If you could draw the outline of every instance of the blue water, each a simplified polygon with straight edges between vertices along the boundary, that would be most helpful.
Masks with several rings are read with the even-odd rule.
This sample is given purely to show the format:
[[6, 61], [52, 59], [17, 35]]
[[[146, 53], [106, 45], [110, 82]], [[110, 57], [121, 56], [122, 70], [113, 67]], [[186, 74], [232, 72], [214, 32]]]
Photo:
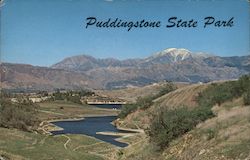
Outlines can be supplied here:
[[129, 144], [119, 142], [115, 140], [119, 136], [113, 136], [96, 134], [96, 132], [117, 132], [128, 133], [127, 131], [119, 130], [114, 126], [110, 123], [113, 121], [118, 117], [114, 116], [103, 116], [101, 117], [88, 117], [82, 120], [76, 121], [63, 121], [53, 122], [53, 124], [58, 126], [64, 129], [65, 130], [59, 131], [54, 131], [51, 133], [55, 135], [66, 134], [82, 134], [94, 137], [103, 141], [110, 143], [119, 147], [125, 147]]
[[99, 108], [112, 109], [121, 109], [122, 105], [120, 104], [90, 104], [92, 105]]

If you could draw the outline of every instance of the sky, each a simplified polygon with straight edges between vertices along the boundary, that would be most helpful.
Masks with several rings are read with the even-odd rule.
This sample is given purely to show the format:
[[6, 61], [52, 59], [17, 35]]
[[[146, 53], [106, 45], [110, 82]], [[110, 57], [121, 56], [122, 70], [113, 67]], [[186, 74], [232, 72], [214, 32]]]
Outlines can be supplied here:
[[[250, 54], [250, 30], [250, 3], [245, 0], [181, 0], [177, 1], [171, 0], [42, 0], [5, 0], [0, 9], [1, 30], [0, 53], [2, 62], [21, 63], [43, 66], [49, 66], [71, 56], [85, 54], [98, 58], [106, 58], [110, 57], [122, 60], [130, 58], [144, 58], [167, 48], [184, 48], [194, 52], [203, 52], [220, 56], [241, 56]], [[105, 21], [109, 19], [113, 20], [116, 18], [126, 21], [139, 21], [143, 19], [150, 21], [161, 21], [161, 27], [157, 28], [133, 28], [129, 31], [125, 28], [98, 28], [93, 25], [86, 28], [86, 17], [95, 17], [99, 20]], [[186, 21], [193, 19], [198, 21], [198, 26], [194, 28], [177, 27], [167, 28], [168, 20], [171, 16]], [[221, 20], [227, 21], [234, 16], [232, 27], [217, 27], [210, 25], [204, 29], [203, 25], [205, 16], [213, 16], [216, 21]]]

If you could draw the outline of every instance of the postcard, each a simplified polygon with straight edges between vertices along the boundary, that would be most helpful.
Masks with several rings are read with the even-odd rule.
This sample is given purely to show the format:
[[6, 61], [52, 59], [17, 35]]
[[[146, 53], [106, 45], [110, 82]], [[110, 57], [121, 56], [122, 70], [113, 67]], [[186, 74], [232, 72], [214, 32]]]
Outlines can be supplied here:
[[64, 0], [0, 0], [0, 108], [0, 160], [87, 160], [97, 159], [114, 160], [155, 160], [166, 159], [186, 160], [201, 159], [246, 160], [250, 159], [250, 14], [250, 0]]

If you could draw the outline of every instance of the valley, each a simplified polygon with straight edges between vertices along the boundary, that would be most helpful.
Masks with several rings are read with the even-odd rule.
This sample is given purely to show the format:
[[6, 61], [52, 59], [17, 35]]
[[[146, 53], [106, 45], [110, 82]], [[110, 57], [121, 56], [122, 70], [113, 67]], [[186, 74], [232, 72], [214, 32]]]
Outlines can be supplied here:
[[47, 0], [43, 1], [33, 0], [0, 0], [0, 160], [250, 160], [250, 45], [249, 41], [250, 27], [249, 0], [146, 0]]
[[169, 159], [187, 160], [196, 159], [219, 159], [223, 160], [238, 159], [246, 160], [250, 158], [249, 152], [250, 116], [250, 99], [249, 56], [233, 57], [221, 57], [203, 53], [194, 53], [185, 49], [169, 48], [142, 59], [119, 60], [110, 58], [100, 59], [85, 55], [69, 57], [49, 67], [35, 66], [24, 64], [1, 63], [0, 71], [1, 75], [0, 138], [0, 159], [7, 160], [46, 159], [68, 159], [72, 160], [91, 159], [119, 160], [136, 159], [154, 160]]
[[[7, 160], [12, 159], [16, 160], [29, 159], [100, 159], [114, 160], [121, 159], [151, 159], [191, 159], [246, 159], [250, 158], [249, 149], [250, 145], [249, 141], [250, 125], [249, 119], [250, 115], [249, 89], [250, 85], [249, 76], [244, 76], [236, 81], [222, 81], [203, 84], [167, 83], [160, 83], [143, 87], [106, 91], [96, 91], [96, 95], [108, 96], [114, 98], [119, 98], [129, 102], [122, 107], [121, 110], [107, 109], [85, 104], [79, 104], [63, 100], [49, 101], [36, 103], [39, 107], [37, 116], [41, 122], [37, 129], [30, 132], [20, 130], [20, 129], [0, 127], [0, 156]], [[74, 122], [84, 121], [84, 117], [117, 116], [119, 117], [111, 123], [119, 129], [129, 129], [139, 131], [134, 133], [123, 134], [115, 140], [129, 145], [125, 147], [118, 147], [107, 142], [101, 140], [97, 137], [76, 132], [72, 135], [67, 128], [63, 134], [50, 135], [49, 132], [60, 132], [61, 128], [54, 125], [67, 122], [73, 126]], [[96, 131], [100, 136], [111, 135], [118, 135], [117, 131], [111, 130], [111, 132]], [[165, 129], [170, 132], [177, 132], [171, 136], [163, 132]], [[163, 129], [158, 123], [161, 118], [165, 127]], [[132, 107], [132, 110], [126, 110], [126, 107]], [[169, 116], [161, 116], [165, 114]], [[174, 119], [173, 115], [177, 115]]]
[[[94, 128], [100, 126], [105, 127], [104, 123], [90, 124], [93, 128], [89, 128], [88, 133], [91, 132], [92, 134], [88, 135], [77, 132], [73, 134], [57, 134], [63, 129], [55, 124], [66, 121], [71, 122], [75, 122], [81, 120], [85, 120], [89, 118], [96, 117], [102, 118], [103, 117], [112, 117], [113, 120], [119, 111], [117, 110], [101, 108], [89, 105], [82, 105], [65, 101], [56, 101], [54, 102], [44, 102], [36, 103], [40, 106], [36, 116], [39, 120], [40, 123], [34, 131], [28, 132], [13, 128], [4, 128], [0, 127], [0, 157], [7, 160], [12, 159], [16, 160], [37, 159], [77, 159], [108, 159], [107, 157], [113, 156], [111, 152], [115, 152], [120, 149], [114, 145], [112, 145], [111, 136], [106, 136], [106, 138], [109, 142], [102, 141], [105, 136], [96, 134], [98, 138], [94, 138]], [[109, 122], [106, 122], [107, 125], [115, 129]], [[98, 131], [110, 131], [104, 128]], [[114, 141], [113, 143], [118, 145], [119, 141]], [[5, 138], [9, 137], [7, 141]], [[127, 144], [125, 143], [119, 142], [122, 144]]]

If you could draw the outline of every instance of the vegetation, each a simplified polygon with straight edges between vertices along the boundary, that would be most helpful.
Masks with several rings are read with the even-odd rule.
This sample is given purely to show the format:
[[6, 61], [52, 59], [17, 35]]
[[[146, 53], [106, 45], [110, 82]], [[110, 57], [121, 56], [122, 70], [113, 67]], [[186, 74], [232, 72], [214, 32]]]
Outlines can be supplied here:
[[221, 154], [223, 154], [232, 159], [248, 159], [247, 157], [249, 156], [250, 144], [250, 140], [245, 140], [247, 141], [240, 141], [242, 142], [235, 145], [231, 145], [231, 146], [229, 145], [224, 148], [223, 149]]
[[41, 121], [55, 119], [74, 118], [78, 117], [81, 118], [88, 115], [116, 115], [118, 111], [98, 108], [93, 106], [86, 105], [82, 105], [66, 101], [48, 101], [34, 104], [27, 100], [28, 98], [24, 96], [17, 104], [10, 101], [10, 98], [2, 97], [0, 99], [1, 104], [0, 107], [0, 157], [7, 159], [65, 159], [80, 160], [84, 159], [95, 160], [105, 159], [115, 152], [116, 147], [108, 143], [106, 143], [91, 137], [82, 135], [63, 135], [51, 136], [40, 134], [36, 134], [31, 132], [25, 132], [35, 129], [38, 133], [42, 129], [49, 130], [51, 126], [44, 122], [44, 127], [35, 128], [39, 123]]
[[41, 121], [55, 119], [64, 119], [77, 118], [81, 118], [85, 116], [94, 115], [116, 115], [118, 111], [114, 110], [108, 110], [84, 104], [84, 105], [66, 101], [62, 101], [56, 100], [58, 101], [53, 101], [37, 103], [39, 106], [39, 111], [38, 116]]
[[162, 149], [169, 145], [170, 142], [174, 139], [180, 136], [189, 131], [195, 126], [199, 123], [205, 120], [205, 119], [213, 117], [213, 115], [212, 111], [208, 108], [203, 107], [201, 108], [196, 108], [190, 111], [187, 107], [184, 107], [180, 108], [171, 110], [167, 109], [161, 110], [158, 115], [154, 118], [147, 133], [150, 137], [150, 140]]
[[243, 100], [245, 105], [250, 105], [250, 89], [246, 90], [248, 91], [243, 95]]
[[244, 75], [237, 81], [230, 81], [219, 84], [213, 84], [208, 87], [205, 91], [201, 92], [197, 98], [197, 100], [200, 106], [206, 106], [211, 107], [216, 104], [221, 105], [221, 103], [225, 102], [226, 101], [233, 100], [233, 98], [237, 98], [243, 96], [244, 104], [246, 104], [246, 105], [250, 103], [249, 96], [250, 98], [250, 75]]
[[176, 89], [176, 86], [172, 83], [167, 83], [165, 84], [164, 84], [160, 91], [157, 94], [150, 96], [141, 97], [137, 98], [136, 103], [134, 104], [127, 104], [122, 106], [122, 110], [118, 116], [120, 118], [124, 118], [129, 114], [137, 110], [138, 109], [144, 109], [144, 110], [148, 108], [153, 104], [153, 100], [158, 98]]
[[[36, 134], [28, 132], [18, 131], [20, 130], [12, 129], [0, 128], [0, 155], [6, 159], [12, 159], [19, 160], [24, 159], [39, 160], [44, 159], [42, 160], [47, 160], [51, 159], [52, 160], [68, 159], [73, 160], [102, 160], [106, 155], [102, 153], [103, 149], [101, 145], [105, 144], [107, 149], [113, 149], [113, 146], [104, 142], [100, 143], [101, 141], [91, 137], [82, 135], [50, 136], [40, 134]], [[64, 147], [69, 137], [70, 141], [66, 146], [67, 148]]]
[[177, 89], [177, 88], [174, 84], [170, 82], [171, 83], [168, 83], [164, 84], [162, 88], [160, 90], [158, 94], [156, 94], [154, 99], [162, 96], [172, 91]]
[[73, 91], [61, 92], [58, 90], [54, 93], [53, 94], [54, 100], [62, 100], [71, 101], [71, 102], [80, 104], [83, 103], [79, 100], [81, 100], [81, 97], [86, 96], [92, 95], [93, 93], [93, 92], [85, 90], [77, 91]]
[[219, 84], [212, 84], [206, 89], [198, 95], [197, 100], [199, 107], [192, 109], [188, 109], [184, 107], [179, 108], [170, 110], [171, 109], [160, 109], [158, 114], [154, 116], [147, 133], [150, 137], [150, 140], [162, 149], [169, 145], [171, 141], [181, 136], [187, 132], [191, 130], [199, 123], [213, 117], [213, 113], [210, 109], [216, 104], [220, 105], [226, 101], [233, 100], [233, 98], [237, 98], [243, 96], [244, 104], [249, 104], [250, 98], [249, 92], [250, 84], [250, 75], [246, 75], [241, 77], [238, 81], [232, 81], [226, 82]]
[[124, 118], [129, 114], [135, 111], [136, 109], [137, 111], [137, 107], [136, 104], [124, 104], [126, 105], [122, 105], [122, 107], [121, 111], [118, 116], [120, 118]]
[[0, 104], [0, 127], [13, 128], [21, 129], [22, 130], [29, 131], [36, 128], [36, 127], [38, 123], [37, 115], [37, 111], [36, 110], [37, 106], [33, 104], [29, 101], [24, 101], [21, 103], [12, 103], [7, 99], [3, 97], [1, 97]]

